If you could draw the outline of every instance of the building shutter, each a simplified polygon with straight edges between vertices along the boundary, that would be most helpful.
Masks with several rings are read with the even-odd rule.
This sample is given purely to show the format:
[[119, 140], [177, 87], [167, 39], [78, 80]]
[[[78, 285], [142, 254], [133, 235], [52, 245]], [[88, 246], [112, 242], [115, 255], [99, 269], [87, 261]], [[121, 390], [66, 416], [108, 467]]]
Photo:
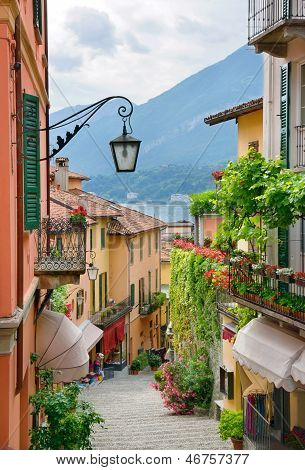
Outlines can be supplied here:
[[134, 306], [135, 302], [135, 285], [133, 284], [131, 284], [130, 293], [130, 302], [131, 306]]
[[[281, 87], [280, 91], [281, 95], [280, 110], [280, 119], [281, 131], [280, 150], [285, 168], [289, 168], [289, 86], [290, 64], [286, 64], [281, 67]], [[288, 267], [289, 263], [289, 229], [283, 228], [278, 228], [278, 264], [283, 267]], [[280, 286], [282, 290], [286, 290], [287, 286]], [[286, 7], [289, 8], [288, 2], [284, 2], [287, 3]]]
[[99, 310], [102, 310], [103, 306], [103, 274], [99, 274]]
[[33, 0], [33, 19], [34, 27], [39, 29], [40, 34], [42, 34], [42, 9], [41, 0]]
[[280, 92], [281, 96], [280, 109], [280, 125], [281, 129], [280, 150], [284, 165], [287, 169], [289, 166], [289, 78], [290, 64], [286, 64], [281, 67], [281, 85]]
[[23, 99], [23, 115], [24, 137], [23, 142], [24, 164], [24, 222], [25, 230], [31, 230], [39, 227], [40, 221], [40, 138], [38, 128], [39, 130], [39, 101], [38, 97], [27, 94], [24, 94]]

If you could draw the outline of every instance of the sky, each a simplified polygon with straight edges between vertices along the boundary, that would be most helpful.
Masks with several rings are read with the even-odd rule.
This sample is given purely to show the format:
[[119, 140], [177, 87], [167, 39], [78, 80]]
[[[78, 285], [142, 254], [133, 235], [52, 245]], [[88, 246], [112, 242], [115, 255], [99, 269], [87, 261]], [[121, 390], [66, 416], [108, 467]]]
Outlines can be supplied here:
[[242, 0], [75, 0], [50, 0], [49, 5], [49, 51], [51, 99], [53, 112], [69, 105], [88, 104], [111, 95], [124, 95], [137, 104], [141, 104], [169, 89], [184, 79], [213, 63], [217, 62], [247, 42], [247, 2]]

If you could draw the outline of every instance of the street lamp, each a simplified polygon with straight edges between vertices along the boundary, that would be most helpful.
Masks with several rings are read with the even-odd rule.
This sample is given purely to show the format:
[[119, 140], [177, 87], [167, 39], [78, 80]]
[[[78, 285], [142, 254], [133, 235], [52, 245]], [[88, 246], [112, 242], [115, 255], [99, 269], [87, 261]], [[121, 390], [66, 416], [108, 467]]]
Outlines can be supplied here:
[[99, 269], [92, 263], [90, 263], [88, 269], [87, 267], [87, 272], [89, 280], [92, 281], [96, 281]]
[[[68, 131], [65, 137], [57, 136], [57, 145], [49, 156], [40, 160], [41, 161], [51, 159], [65, 147], [76, 135], [84, 126], [89, 127], [88, 122], [105, 104], [114, 99], [121, 99], [127, 101], [128, 107], [121, 105], [118, 109], [118, 113], [123, 121], [123, 130], [122, 135], [110, 142], [112, 154], [117, 172], [135, 172], [141, 141], [131, 136], [132, 130], [130, 122], [131, 116], [133, 112], [133, 105], [131, 101], [125, 97], [121, 96], [112, 96], [103, 99], [87, 107], [52, 125], [47, 128], [39, 129], [39, 131], [53, 131], [78, 121], [82, 124], [77, 124], [72, 132]], [[126, 122], [128, 127], [131, 132], [127, 132]]]
[[111, 141], [110, 145], [117, 173], [118, 172], [134, 172], [136, 167], [141, 141], [133, 137], [127, 133], [126, 120], [123, 120], [124, 122], [122, 135]]

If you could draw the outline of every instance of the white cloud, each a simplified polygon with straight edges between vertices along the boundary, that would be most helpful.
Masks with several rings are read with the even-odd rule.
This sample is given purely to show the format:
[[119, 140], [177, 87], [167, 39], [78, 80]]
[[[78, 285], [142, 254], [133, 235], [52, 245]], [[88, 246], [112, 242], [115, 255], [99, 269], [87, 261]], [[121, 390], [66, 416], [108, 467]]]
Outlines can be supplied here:
[[[247, 41], [247, 2], [243, 0], [230, 0], [230, 9], [227, 0], [130, 0], [116, 0], [111, 2], [104, 0], [52, 0], [49, 4], [50, 69], [52, 78], [71, 104], [83, 104], [90, 103], [109, 95], [122, 94], [139, 104], [163, 92], [197, 71], [223, 58]], [[68, 105], [51, 81], [51, 97], [53, 110]]]

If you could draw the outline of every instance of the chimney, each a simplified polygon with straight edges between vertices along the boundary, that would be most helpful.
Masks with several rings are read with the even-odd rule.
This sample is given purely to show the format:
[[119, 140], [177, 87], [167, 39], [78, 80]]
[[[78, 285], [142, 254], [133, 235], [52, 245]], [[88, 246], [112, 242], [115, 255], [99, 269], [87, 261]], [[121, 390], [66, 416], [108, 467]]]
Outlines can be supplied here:
[[86, 210], [87, 212], [89, 208], [89, 203], [87, 195], [83, 194], [84, 195], [79, 195], [78, 199], [79, 205], [79, 206], [83, 206]]
[[61, 190], [66, 191], [70, 190], [69, 189], [69, 159], [66, 157], [60, 157], [56, 158], [56, 169], [55, 171], [54, 182], [56, 188], [59, 184]]

